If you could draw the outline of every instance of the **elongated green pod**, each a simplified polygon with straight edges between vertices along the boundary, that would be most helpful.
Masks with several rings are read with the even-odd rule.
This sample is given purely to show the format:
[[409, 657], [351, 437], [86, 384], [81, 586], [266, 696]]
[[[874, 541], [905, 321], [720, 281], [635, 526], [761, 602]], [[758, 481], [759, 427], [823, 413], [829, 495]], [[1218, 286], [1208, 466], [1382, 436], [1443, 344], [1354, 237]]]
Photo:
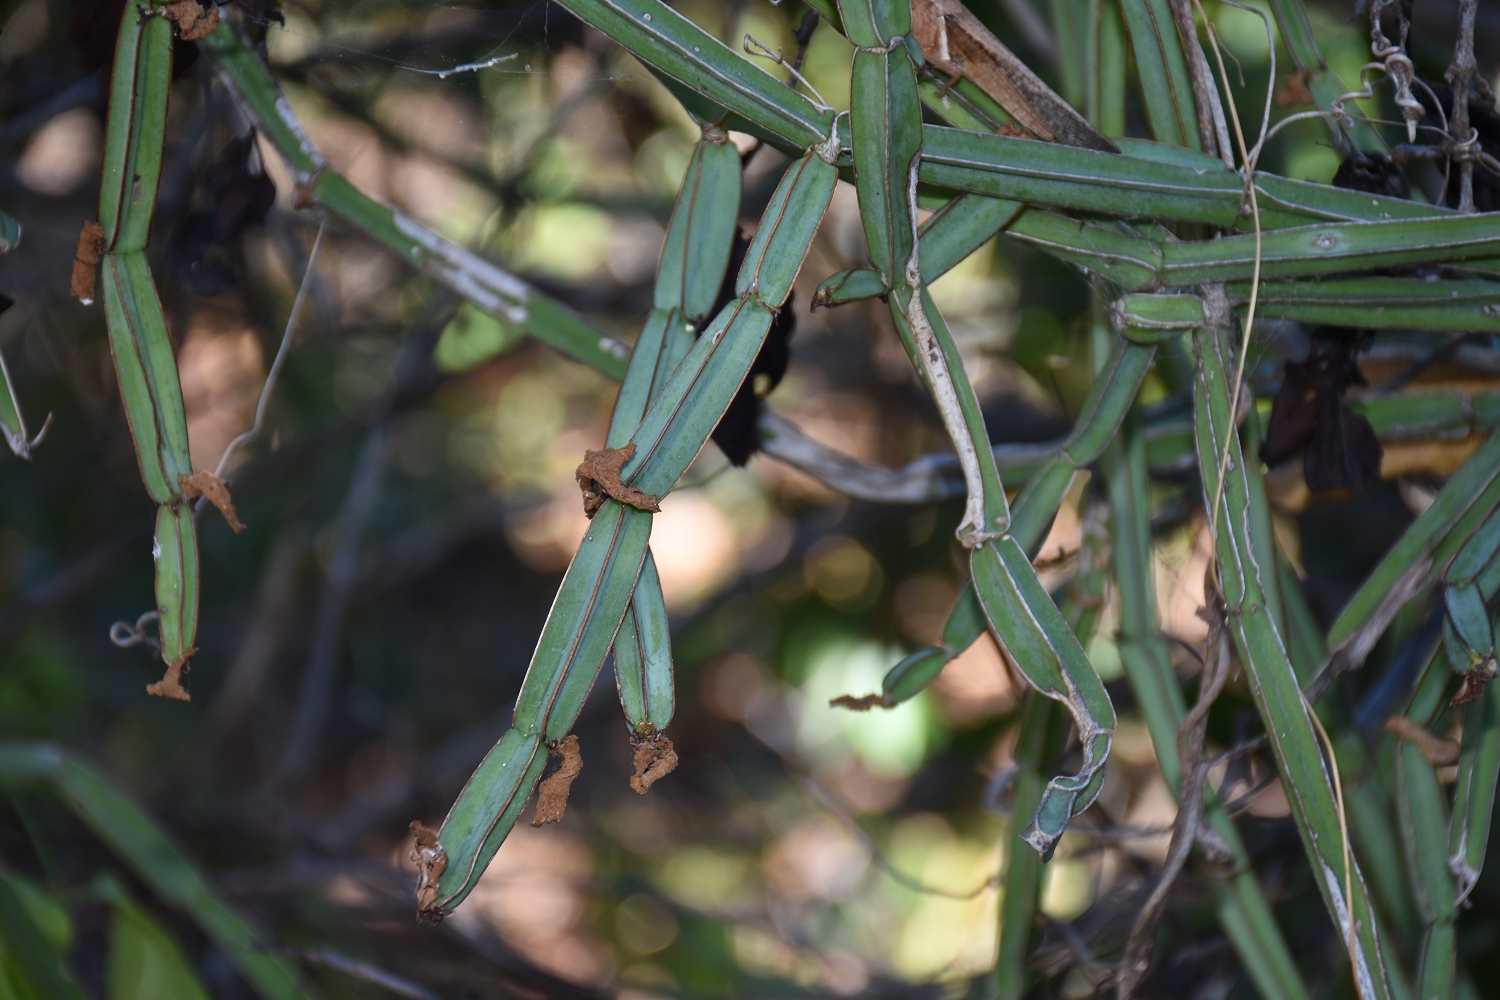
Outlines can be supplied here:
[[[437, 835], [418, 836], [419, 913], [435, 919], [462, 902], [515, 822], [546, 762], [540, 746], [563, 738], [570, 730], [631, 605], [647, 554], [652, 513], [610, 499], [598, 510], [565, 576], [518, 695], [514, 726], [464, 788]], [[668, 492], [703, 445], [749, 369], [773, 317], [772, 308], [784, 301], [832, 194], [835, 168], [814, 156], [789, 168], [747, 255], [745, 292], [709, 325], [657, 394], [631, 441], [638, 447], [621, 476], [627, 484], [659, 496]], [[647, 594], [636, 607], [635, 630], [663, 625]], [[768, 309], [756, 293], [780, 297]]]
[[421, 845], [418, 913], [438, 918], [466, 898], [518, 818], [546, 762], [543, 742], [559, 739], [570, 730], [614, 639], [631, 599], [647, 550], [652, 514], [608, 500], [595, 516], [559, 588], [518, 697], [513, 725], [466, 783], [431, 845]]
[[764, 212], [761, 224], [752, 240], [736, 282], [736, 295], [753, 294], [761, 304], [775, 310], [786, 301], [829, 203], [837, 180], [837, 169], [814, 153], [809, 153], [788, 168]]
[[1016, 777], [1011, 828], [1006, 839], [1005, 888], [1000, 907], [1000, 938], [995, 971], [997, 1000], [1020, 1000], [1027, 987], [1027, 959], [1031, 952], [1033, 926], [1040, 893], [1042, 860], [1025, 839], [1021, 818], [1035, 813], [1042, 797], [1045, 777], [1055, 767], [1063, 736], [1062, 717], [1052, 700], [1032, 691], [1025, 696], [1015, 750]]
[[1448, 866], [1456, 882], [1458, 904], [1466, 900], [1477, 882], [1483, 866], [1495, 804], [1497, 779], [1500, 774], [1500, 683], [1485, 683], [1481, 696], [1467, 705], [1464, 715], [1462, 744], [1454, 793], [1454, 813], [1450, 826]]
[[[1060, 452], [1046, 463], [1022, 490], [1011, 513], [1009, 532], [1013, 538], [1028, 537], [1041, 540], [1054, 521], [1059, 506], [1074, 482], [1078, 470], [1065, 453]], [[1032, 546], [1024, 546], [1029, 552]]]
[[[922, 281], [932, 283], [1009, 225], [1025, 208], [1024, 204], [963, 192], [931, 215], [917, 230]], [[835, 273], [820, 284], [814, 299], [815, 306], [835, 306], [884, 294], [887, 288], [880, 272], [869, 268], [855, 268]]]
[[729, 304], [702, 333], [652, 403], [631, 439], [637, 449], [621, 469], [624, 484], [658, 497], [669, 491], [689, 466], [725, 412], [758, 353], [775, 314], [748, 295]]
[[[1270, 7], [1274, 15], [1280, 37], [1297, 69], [1308, 73], [1308, 87], [1318, 108], [1325, 112], [1333, 112], [1335, 103], [1348, 89], [1338, 75], [1329, 69], [1320, 51], [1302, 0], [1270, 0]], [[1354, 119], [1351, 128], [1346, 128], [1339, 118], [1331, 116], [1326, 123], [1336, 142], [1341, 146], [1346, 142], [1365, 152], [1380, 152], [1386, 147], [1370, 123], [1360, 118]]]
[[976, 394], [964, 370], [962, 358], [942, 317], [924, 286], [917, 291], [897, 286], [890, 295], [890, 311], [907, 350], [914, 356], [943, 417], [945, 428], [957, 451], [966, 482], [967, 500], [964, 518], [955, 533], [966, 547], [972, 547], [989, 537], [997, 537], [1010, 528], [1010, 511]]
[[153, 552], [155, 568], [155, 586], [163, 660], [170, 665], [180, 664], [192, 654], [197, 625], [199, 590], [199, 565], [197, 544], [191, 503], [176, 503], [159, 506]]
[[1135, 294], [1123, 296], [1111, 304], [1111, 313], [1115, 325], [1122, 335], [1132, 340], [1155, 342], [1157, 333], [1172, 333], [1202, 326], [1205, 319], [1203, 303], [1196, 295], [1183, 293], [1164, 293], [1160, 294]]
[[113, 72], [99, 205], [99, 221], [104, 233], [104, 250], [116, 252], [142, 250], [147, 244], [160, 176], [171, 71], [172, 22], [134, 8], [121, 21]]
[[1024, 838], [1044, 859], [1049, 858], [1068, 821], [1093, 802], [1101, 789], [1116, 716], [1110, 699], [1074, 634], [1035, 575], [1028, 558], [1014, 540], [1008, 537], [991, 541], [971, 551], [970, 561], [976, 592], [1002, 648], [1036, 691], [1063, 704], [1073, 716], [1083, 750], [1083, 761], [1076, 775], [1055, 777], [1049, 781]]
[[1448, 840], [1447, 806], [1432, 765], [1424, 759], [1416, 745], [1403, 741], [1396, 747], [1396, 791], [1397, 813], [1408, 878], [1426, 929], [1418, 963], [1418, 995], [1421, 999], [1453, 997], [1456, 956], [1454, 928], [1458, 909], [1454, 878], [1448, 868], [1446, 847]]
[[8, 446], [17, 457], [29, 460], [31, 452], [45, 438], [52, 419], [50, 414], [40, 431], [33, 437], [28, 431], [11, 378], [2, 353], [0, 355], [0, 433]]
[[[929, 125], [923, 131], [921, 181], [934, 186], [1045, 206], [1122, 215], [1203, 222], [1248, 231], [1254, 226], [1240, 204], [1244, 181], [1220, 161], [1196, 152], [1149, 143], [1120, 143], [1123, 156], [1057, 144]], [[1263, 230], [1309, 225], [1313, 219], [1342, 224], [1363, 221], [1457, 218], [1453, 212], [1438, 207], [1257, 173], [1256, 180]]]
[[422, 865], [418, 893], [419, 914], [439, 916], [462, 902], [478, 880], [519, 816], [542, 772], [547, 756], [538, 732], [527, 734], [513, 728], [492, 748], [469, 779], [445, 819], [437, 838], [441, 862]]
[[[15, 455], [24, 459], [29, 459], [32, 448], [39, 444], [45, 436], [51, 421], [50, 414], [47, 422], [34, 438], [29, 434], [14, 386], [3, 356], [0, 353], [0, 434]], [[21, 236], [21, 226], [10, 216], [0, 211], [0, 254], [6, 253], [18, 246]]]
[[1025, 206], [1020, 202], [962, 193], [945, 204], [925, 220], [917, 229], [920, 254], [920, 273], [924, 282], [931, 283], [965, 259], [999, 233], [1023, 211]]
[[[918, 650], [902, 660], [886, 674], [882, 686], [882, 703], [889, 707], [911, 698], [938, 676], [944, 666], [978, 640], [989, 626], [985, 611], [975, 590], [974, 581], [971, 577], [962, 584], [943, 629], [939, 646]], [[1075, 472], [1066, 462], [1056, 459], [1046, 469], [1063, 468], [1066, 472], [1067, 482], [1060, 486], [1055, 483], [1036, 489], [1023, 490], [1014, 507], [1010, 537], [1030, 555], [1040, 546]], [[1048, 472], [1044, 470], [1038, 478], [1047, 478]]]
[[[708, 314], [720, 292], [735, 236], [741, 195], [742, 167], [738, 151], [720, 130], [705, 130], [705, 137], [696, 146], [677, 198], [659, 263], [655, 293], [655, 305], [634, 351], [612, 415], [607, 447], [622, 448], [638, 428], [651, 401], [660, 394], [672, 372], [693, 343], [687, 317], [695, 321]], [[675, 704], [670, 633], [660, 581], [649, 550], [614, 646], [617, 689], [625, 716], [634, 734], [651, 738], [669, 723]]]
[[803, 149], [826, 141], [832, 130], [833, 109], [821, 109], [810, 100], [732, 51], [720, 41], [659, 0], [565, 0], [563, 6], [616, 41], [661, 73], [680, 83], [684, 88], [758, 125], [760, 129], [794, 148]]
[[665, 729], [676, 710], [670, 630], [660, 582], [654, 562], [648, 550], [631, 602], [615, 642], [615, 668], [618, 693], [627, 723], [636, 731]]
[[1167, 0], [1120, 0], [1133, 49], [1139, 82], [1153, 136], [1159, 142], [1201, 150], [1202, 146], [1190, 76], [1179, 33]]
[[860, 211], [872, 263], [882, 275], [888, 288], [906, 282], [905, 272], [915, 241], [915, 227], [907, 200], [907, 180], [921, 151], [922, 133], [915, 70], [904, 46], [889, 50], [859, 50], [854, 53], [851, 104], [851, 129]]
[[1460, 587], [1476, 583], [1500, 553], [1500, 514], [1492, 513], [1465, 543], [1454, 558], [1445, 575], [1446, 581], [1451, 587]]
[[163, 313], [143, 253], [135, 251], [121, 254], [106, 254], [102, 261], [103, 298], [111, 349], [144, 483], [151, 498], [159, 504], [172, 502], [181, 496], [179, 476], [193, 474], [180, 383]]
[[518, 696], [514, 726], [526, 735], [544, 731], [546, 740], [566, 735], [588, 689], [563, 683], [579, 671], [592, 677], [600, 669], [629, 601], [645, 558], [652, 520], [651, 513], [608, 500], [594, 517], [559, 590]]
[[899, 0], [843, 0], [839, 4], [839, 13], [845, 34], [855, 46], [865, 48], [885, 47], [893, 38], [907, 35], [911, 29], [911, 12], [909, 3]]
[[1081, 408], [1075, 429], [1062, 452], [1079, 468], [1095, 462], [1116, 434], [1154, 360], [1155, 346], [1121, 342], [1111, 352], [1103, 368], [1097, 373], [1095, 381]]
[[[1195, 334], [1197, 364], [1194, 399], [1198, 461], [1206, 497], [1220, 496], [1216, 546], [1222, 592], [1228, 609], [1228, 619], [1258, 709], [1289, 796], [1291, 807], [1317, 882], [1341, 940], [1348, 946], [1360, 994], [1368, 1000], [1403, 997], [1404, 991], [1388, 961], [1384, 933], [1353, 855], [1346, 856], [1332, 780], [1304, 698], [1274, 620], [1268, 611], [1255, 546], [1249, 532], [1250, 486], [1229, 406], [1228, 373], [1235, 369], [1226, 343], [1227, 331], [1202, 330]], [[1220, 457], [1227, 447], [1230, 455], [1222, 490], [1219, 485]]]
[[1491, 617], [1477, 583], [1469, 584], [1448, 587], [1444, 596], [1447, 622], [1466, 649], [1468, 661], [1463, 668], [1466, 672], [1494, 659], [1495, 639]]
[[[1464, 540], [1500, 501], [1500, 435], [1493, 435], [1445, 485], [1431, 505], [1414, 520], [1346, 605], [1327, 633], [1331, 657], [1326, 671], [1336, 672], [1360, 664], [1397, 611], [1442, 567], [1435, 564], [1439, 547], [1453, 533]], [[1462, 530], [1466, 521], [1475, 522], [1467, 531]]]
[[651, 311], [634, 348], [614, 406], [606, 442], [607, 448], [620, 448], [627, 444], [638, 427], [652, 400], [665, 383], [676, 363], [672, 356], [672, 346], [687, 339], [686, 322], [679, 309], [657, 307]]
[[687, 468], [719, 421], [745, 377], [767, 333], [775, 310], [785, 301], [832, 195], [837, 173], [834, 167], [811, 154], [788, 168], [763, 217], [738, 279], [741, 298], [725, 307], [700, 336], [653, 401], [632, 438], [638, 448], [622, 468], [622, 478], [627, 485], [657, 496], [667, 492]]
[[1433, 264], [1485, 258], [1500, 253], [1500, 234], [1491, 215], [1456, 215], [1444, 217], [1307, 225], [1264, 233], [1258, 252], [1254, 235], [1237, 235], [1214, 241], [1163, 243], [1162, 281], [1166, 286], [1249, 280], [1259, 252], [1261, 276], [1268, 278], [1327, 274], [1406, 264]]
[[729, 260], [741, 201], [742, 171], [739, 151], [719, 133], [700, 141], [694, 148], [668, 228], [657, 272], [654, 299], [656, 309], [678, 309], [693, 324], [706, 317], [715, 303]]
[[888, 288], [883, 274], [871, 268], [854, 268], [837, 272], [820, 283], [814, 297], [813, 307], [831, 307], [869, 299], [886, 294]]
[[1136, 290], [1160, 287], [1161, 247], [1152, 240], [1105, 225], [1077, 221], [1054, 213], [1028, 208], [1017, 216], [1006, 229], [1007, 236], [1127, 289]]
[[941, 647], [925, 647], [914, 652], [904, 658], [888, 671], [882, 681], [882, 707], [893, 707], [908, 700], [916, 695], [935, 679], [950, 660], [949, 652]]
[[984, 611], [975, 592], [972, 579], [968, 579], [962, 585], [942, 631], [942, 644], [955, 655], [964, 650], [977, 640], [987, 627]]
[[[1463, 330], [1500, 330], [1500, 319], [1489, 306], [1500, 296], [1500, 283], [1478, 280], [1432, 282], [1395, 278], [1332, 279], [1306, 282], [1292, 281], [1266, 282], [1259, 289], [1257, 312], [1260, 316], [1316, 323], [1337, 323], [1348, 318], [1350, 308], [1361, 309], [1362, 324], [1377, 329]], [[1113, 306], [1118, 322], [1132, 339], [1151, 341], [1172, 331], [1192, 328], [1203, 323], [1202, 303], [1195, 296], [1182, 294], [1126, 295]], [[1226, 285], [1226, 294], [1232, 306], [1243, 307], [1250, 296], [1248, 282]]]

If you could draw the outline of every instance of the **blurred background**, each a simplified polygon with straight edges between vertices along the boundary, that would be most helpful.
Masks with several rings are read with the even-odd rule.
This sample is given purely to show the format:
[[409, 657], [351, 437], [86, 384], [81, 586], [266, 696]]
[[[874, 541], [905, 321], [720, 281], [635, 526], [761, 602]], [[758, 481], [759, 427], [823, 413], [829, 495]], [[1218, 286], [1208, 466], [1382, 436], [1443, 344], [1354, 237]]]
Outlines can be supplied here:
[[[709, 444], [658, 517], [651, 538], [675, 632], [678, 769], [641, 797], [629, 790], [630, 751], [607, 664], [576, 728], [585, 765], [560, 826], [518, 825], [464, 907], [436, 929], [414, 922], [408, 822], [437, 826], [465, 779], [503, 729], [554, 592], [586, 525], [573, 472], [585, 449], [601, 447], [615, 386], [438, 288], [370, 241], [332, 219], [265, 431], [229, 471], [245, 533], [202, 520], [203, 610], [187, 705], [145, 696], [163, 666], [145, 645], [117, 649], [109, 629], [151, 609], [151, 505], [140, 483], [99, 310], [68, 298], [69, 265], [80, 223], [94, 217], [117, 0], [0, 1], [0, 207], [24, 226], [20, 249], [0, 258], [0, 344], [31, 425], [53, 423], [30, 463], [0, 454], [0, 739], [59, 741], [88, 759], [150, 811], [328, 998], [392, 995], [317, 956], [332, 951], [444, 997], [981, 995], [996, 949], [1007, 773], [1021, 690], [987, 636], [909, 704], [860, 716], [827, 707], [832, 696], [873, 692], [892, 663], [937, 637], [962, 577], [957, 505], [881, 506], [848, 500], [764, 455], [737, 469]], [[646, 316], [663, 230], [698, 129], [637, 61], [550, 2], [239, 1], [223, 10], [248, 24], [312, 140], [358, 188], [519, 274], [628, 343]], [[272, 179], [276, 199], [262, 220], [205, 238], [216, 160], [248, 127], [205, 60], [180, 47], [151, 260], [178, 352], [195, 466], [209, 469], [250, 421], [318, 229], [267, 143], [240, 160]], [[1104, 795], [1045, 868], [1037, 995], [1091, 996], [1161, 862], [1175, 809], [1120, 671], [1109, 603], [1089, 650], [1123, 715]], [[817, 281], [866, 260], [854, 189], [841, 186], [798, 285], [790, 370], [767, 404], [816, 439], [866, 461], [894, 466], [945, 448], [941, 430], [880, 302], [807, 312]], [[1054, 260], [1000, 238], [941, 279], [932, 291], [959, 340], [997, 442], [1040, 442], [1065, 434], [1089, 384], [1088, 281]], [[13, 787], [0, 800], [0, 860], [64, 911], [70, 964], [86, 993], [103, 997], [106, 906], [85, 887], [112, 871], [171, 934], [212, 997], [252, 995], [196, 925], [158, 901], [44, 788]], [[1324, 624], [1476, 439], [1387, 448], [1384, 482], [1364, 497], [1311, 501], [1296, 469], [1272, 474], [1277, 524]], [[1268, 786], [1241, 817], [1257, 866], [1306, 976], [1331, 996], [1351, 990], [1278, 785]], [[1158, 468], [1155, 554], [1164, 631], [1195, 643], [1207, 547], [1192, 470]], [[1184, 997], [1251, 996], [1243, 969], [1214, 922], [1203, 882], [1182, 880], [1148, 991]], [[744, 35], [791, 54], [805, 10], [796, 0], [684, 0], [675, 7], [738, 50]], [[1258, 122], [1267, 85], [1276, 89], [1260, 17], [1210, 1], [1205, 6], [1242, 75], [1241, 118]], [[1045, 9], [1029, 0], [976, 0], [972, 9], [1036, 71], [1063, 88]], [[1340, 160], [1312, 121], [1278, 135], [1262, 166], [1295, 178], [1329, 182]], [[1310, 9], [1325, 56], [1347, 82], [1369, 58], [1366, 29], [1345, 3]], [[1500, 882], [1486, 874], [1462, 926], [1461, 948], [1477, 976], [1500, 943]], [[828, 103], [847, 108], [850, 45], [819, 25], [802, 72]], [[1456, 5], [1419, 2], [1411, 50], [1422, 73], [1442, 77]], [[746, 160], [744, 223], [752, 228], [787, 160], [766, 148]], [[1307, 333], [1287, 324], [1270, 331], [1255, 387], [1267, 400]], [[1215, 708], [1212, 738], [1222, 747], [1258, 725], [1242, 680]], [[1077, 549], [1091, 494], [1081, 481], [1058, 517], [1042, 558]], [[1483, 73], [1496, 69], [1500, 9], [1481, 4], [1478, 49]], [[1500, 379], [1436, 365], [1421, 381], [1488, 389]], [[1367, 375], [1400, 371], [1411, 357], [1393, 347], [1365, 358]], [[1171, 403], [1171, 381], [1153, 373], [1144, 400]], [[441, 78], [436, 72], [500, 56], [507, 61]], [[1132, 93], [1128, 129], [1148, 134]], [[1417, 623], [1399, 623], [1377, 662]], [[1198, 662], [1175, 645], [1184, 680]]]

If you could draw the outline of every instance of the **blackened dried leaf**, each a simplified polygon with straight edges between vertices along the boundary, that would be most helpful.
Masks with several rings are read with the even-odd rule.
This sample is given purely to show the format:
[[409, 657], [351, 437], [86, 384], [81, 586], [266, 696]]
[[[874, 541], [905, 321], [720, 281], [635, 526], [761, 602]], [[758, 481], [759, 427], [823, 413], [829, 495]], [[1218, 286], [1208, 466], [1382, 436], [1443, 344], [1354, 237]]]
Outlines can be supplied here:
[[1309, 490], [1316, 494], [1344, 490], [1359, 496], [1379, 481], [1383, 450], [1372, 426], [1366, 418], [1353, 412], [1338, 396], [1330, 396], [1323, 401], [1323, 407], [1304, 457], [1304, 477]]
[[255, 134], [252, 130], [242, 137], [231, 140], [216, 159], [205, 179], [205, 184], [215, 215], [215, 240], [225, 243], [235, 241], [249, 226], [261, 224], [275, 201], [276, 188], [262, 168]]
[[234, 288], [238, 280], [238, 275], [224, 248], [215, 238], [215, 217], [212, 211], [197, 211], [190, 214], [183, 224], [169, 239], [167, 250], [167, 264], [176, 282], [184, 289], [195, 294], [210, 296], [222, 294]]
[[1382, 196], [1410, 199], [1410, 191], [1407, 180], [1398, 164], [1381, 154], [1355, 152], [1342, 162], [1334, 176], [1332, 183], [1334, 187]]
[[1314, 334], [1307, 359], [1303, 363], [1287, 362], [1283, 382], [1274, 402], [1261, 455], [1268, 465], [1276, 465], [1305, 448], [1304, 477], [1311, 492], [1346, 491], [1361, 494], [1379, 480], [1383, 451], [1371, 424], [1348, 407], [1344, 397], [1348, 386], [1366, 384], [1357, 362], [1358, 355], [1371, 341], [1345, 328], [1324, 327]]
[[1278, 464], [1309, 445], [1327, 397], [1341, 398], [1345, 388], [1351, 384], [1366, 384], [1355, 359], [1362, 348], [1352, 331], [1324, 327], [1314, 334], [1308, 356], [1302, 363], [1287, 361], [1283, 382], [1274, 401], [1268, 425], [1266, 441], [1261, 450], [1264, 461], [1271, 466]]

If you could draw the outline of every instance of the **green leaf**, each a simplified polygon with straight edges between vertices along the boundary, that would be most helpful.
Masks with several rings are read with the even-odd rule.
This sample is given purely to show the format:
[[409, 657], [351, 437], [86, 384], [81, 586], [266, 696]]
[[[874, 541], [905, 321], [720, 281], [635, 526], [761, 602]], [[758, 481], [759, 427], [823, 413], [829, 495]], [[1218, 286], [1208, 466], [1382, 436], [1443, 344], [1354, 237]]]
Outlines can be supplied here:
[[1158, 142], [1200, 150], [1202, 146], [1191, 82], [1179, 32], [1167, 0], [1120, 0], [1133, 49], [1138, 77], [1152, 133]]
[[208, 1000], [208, 994], [192, 970], [175, 939], [154, 919], [131, 900], [123, 887], [111, 876], [101, 876], [95, 883], [95, 892], [112, 904], [107, 980], [109, 1000], [156, 1000], [169, 997], [175, 1000]]
[[7, 874], [0, 874], [0, 945], [10, 976], [15, 984], [28, 991], [38, 1000], [83, 1000], [83, 995], [61, 964], [60, 954], [47, 939], [19, 892], [14, 877]]

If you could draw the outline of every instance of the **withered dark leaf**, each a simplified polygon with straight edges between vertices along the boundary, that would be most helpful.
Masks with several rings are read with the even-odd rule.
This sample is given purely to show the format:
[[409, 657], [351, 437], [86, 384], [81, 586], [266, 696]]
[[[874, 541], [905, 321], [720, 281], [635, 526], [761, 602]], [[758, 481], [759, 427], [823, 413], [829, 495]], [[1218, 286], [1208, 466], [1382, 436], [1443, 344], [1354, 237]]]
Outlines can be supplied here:
[[209, 296], [221, 294], [232, 289], [238, 283], [238, 274], [225, 249], [215, 237], [215, 219], [213, 211], [193, 211], [167, 242], [167, 264], [174, 278], [182, 288], [195, 294]]
[[1320, 415], [1304, 457], [1304, 477], [1309, 490], [1316, 494], [1344, 490], [1359, 496], [1379, 481], [1383, 450], [1372, 426], [1366, 418], [1353, 412], [1339, 397], [1330, 395], [1323, 402]]
[[1345, 328], [1324, 327], [1314, 334], [1307, 359], [1300, 363], [1287, 361], [1283, 383], [1274, 401], [1261, 456], [1272, 467], [1304, 449], [1304, 477], [1310, 490], [1316, 493], [1341, 490], [1359, 494], [1378, 481], [1383, 450], [1368, 420], [1350, 410], [1344, 399], [1347, 386], [1366, 384], [1357, 362], [1357, 356], [1370, 341]]
[[207, 171], [201, 186], [207, 207], [192, 212], [168, 241], [168, 264], [179, 284], [188, 291], [203, 295], [215, 295], [230, 291], [238, 282], [238, 271], [234, 263], [233, 246], [250, 226], [262, 224], [275, 199], [275, 186], [263, 170], [253, 130], [228, 142]]
[[1334, 176], [1332, 183], [1334, 187], [1382, 196], [1410, 199], [1409, 185], [1399, 165], [1382, 154], [1355, 152], [1343, 161]]
[[231, 140], [216, 159], [205, 178], [205, 184], [215, 215], [215, 238], [222, 243], [236, 240], [249, 226], [261, 224], [275, 201], [276, 192], [274, 184], [263, 170], [253, 130], [243, 136]]

